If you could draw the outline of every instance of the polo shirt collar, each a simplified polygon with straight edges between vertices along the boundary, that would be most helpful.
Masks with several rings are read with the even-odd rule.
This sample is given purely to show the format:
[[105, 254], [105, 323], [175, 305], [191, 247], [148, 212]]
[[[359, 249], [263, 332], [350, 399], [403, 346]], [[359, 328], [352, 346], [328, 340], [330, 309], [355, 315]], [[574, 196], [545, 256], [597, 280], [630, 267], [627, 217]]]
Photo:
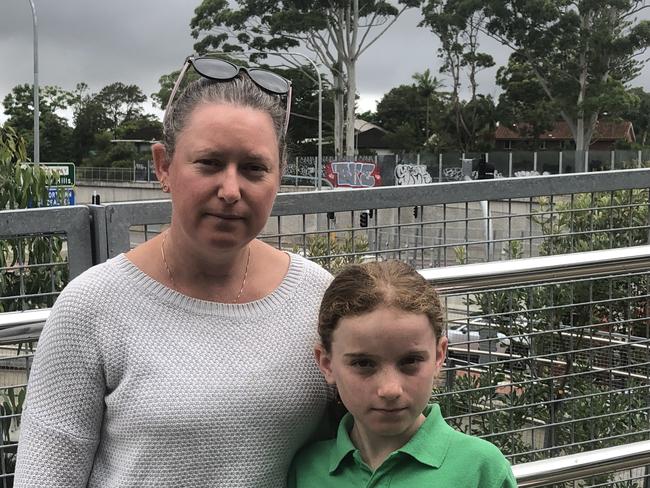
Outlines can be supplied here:
[[[442, 464], [448, 452], [452, 430], [443, 418], [438, 404], [427, 405], [423, 413], [426, 419], [412, 438], [401, 448], [396, 451], [406, 454], [423, 464], [438, 469]], [[356, 449], [349, 436], [354, 420], [351, 414], [347, 413], [340, 422], [337, 433], [336, 443], [330, 452], [329, 467], [330, 475], [337, 469], [348, 454], [353, 453]]]
[[354, 419], [348, 411], [342, 419], [339, 424], [336, 441], [334, 447], [330, 452], [329, 467], [329, 474], [333, 473], [339, 466], [345, 457], [356, 450], [356, 448], [350, 439], [349, 435], [354, 423]]
[[413, 437], [401, 448], [396, 451], [401, 452], [409, 455], [421, 463], [434, 468], [439, 468], [442, 464], [447, 454], [451, 439], [452, 429], [448, 425], [443, 418], [438, 404], [427, 405], [423, 413], [426, 417], [425, 421], [420, 427]]

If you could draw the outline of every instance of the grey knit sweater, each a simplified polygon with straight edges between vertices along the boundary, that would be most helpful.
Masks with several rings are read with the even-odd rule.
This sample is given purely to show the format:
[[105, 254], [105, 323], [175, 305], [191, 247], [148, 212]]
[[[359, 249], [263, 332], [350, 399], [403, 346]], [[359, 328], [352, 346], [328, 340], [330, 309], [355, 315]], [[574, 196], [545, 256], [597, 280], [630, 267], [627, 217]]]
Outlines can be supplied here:
[[155, 281], [135, 267], [123, 254], [91, 269], [70, 283], [57, 300], [39, 342], [30, 379], [18, 453], [15, 487], [98, 487], [283, 487], [292, 456], [315, 430], [327, 402], [327, 389], [313, 358], [319, 300], [332, 277], [324, 269], [294, 254], [284, 282], [270, 295], [258, 301], [237, 305], [201, 301], [180, 294]]

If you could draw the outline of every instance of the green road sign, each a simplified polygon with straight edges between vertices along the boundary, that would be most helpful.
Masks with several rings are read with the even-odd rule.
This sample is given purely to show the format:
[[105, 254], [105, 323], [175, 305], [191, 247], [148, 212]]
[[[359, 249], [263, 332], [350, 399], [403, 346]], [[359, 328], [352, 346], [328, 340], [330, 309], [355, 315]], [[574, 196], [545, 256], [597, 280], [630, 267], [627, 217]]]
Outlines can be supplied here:
[[56, 186], [61, 187], [67, 187], [75, 185], [75, 164], [66, 162], [48, 162], [39, 164], [45, 168], [48, 172], [55, 172], [59, 174], [59, 180]]

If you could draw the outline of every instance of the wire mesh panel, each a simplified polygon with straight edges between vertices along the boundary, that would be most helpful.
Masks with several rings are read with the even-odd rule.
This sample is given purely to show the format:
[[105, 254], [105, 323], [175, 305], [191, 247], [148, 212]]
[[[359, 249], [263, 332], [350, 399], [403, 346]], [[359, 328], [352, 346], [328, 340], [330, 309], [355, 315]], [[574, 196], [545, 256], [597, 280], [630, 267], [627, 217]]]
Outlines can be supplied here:
[[89, 213], [87, 207], [59, 207], [21, 210], [0, 211], [0, 312], [27, 310], [52, 306], [56, 298], [69, 279], [79, 274], [92, 265], [92, 251]]
[[20, 343], [0, 346], [0, 426], [2, 430], [0, 434], [0, 487], [7, 488], [13, 486], [13, 474], [15, 469], [17, 446], [20, 430], [20, 422], [25, 400], [28, 375], [33, 356], [35, 342], [22, 342]]
[[69, 275], [66, 236], [58, 234], [35, 234], [8, 238], [0, 240], [0, 312], [8, 312], [20, 310], [30, 310], [36, 308], [51, 307], [59, 293], [68, 282]]
[[[501, 447], [516, 463], [648, 438], [649, 315], [647, 274], [611, 272], [608, 277], [586, 278], [490, 288], [486, 291], [445, 294], [452, 347], [437, 397], [450, 421], [462, 430], [485, 437]], [[279, 194], [271, 217], [260, 238], [277, 248], [300, 253], [335, 272], [344, 264], [372, 259], [401, 259], [420, 269], [642, 245], [649, 242], [648, 187], [650, 169], [621, 172], [422, 185], [359, 190]], [[5, 311], [49, 306], [70, 277], [75, 276], [92, 264], [91, 249], [97, 263], [124, 251], [162, 232], [171, 220], [170, 201], [150, 201], [32, 211], [0, 212], [0, 306]], [[0, 452], [10, 453], [15, 440], [33, 344], [18, 341], [0, 353], [0, 371], [8, 374], [0, 385], [0, 422], [4, 428]], [[8, 454], [0, 463], [9, 471], [12, 460]], [[29, 280], [38, 276], [38, 289]]]
[[[584, 192], [552, 192], [552, 185], [542, 190], [543, 178], [536, 178], [535, 190], [528, 196], [510, 196], [505, 191], [495, 199], [495, 192], [480, 192], [474, 182], [442, 185], [452, 189], [457, 185], [468, 185], [461, 198], [455, 199], [453, 194], [443, 198], [434, 185], [429, 194], [410, 205], [404, 205], [410, 194], [415, 197], [416, 188], [405, 187], [395, 190], [377, 204], [363, 200], [369, 193], [357, 192], [326, 192], [308, 197], [317, 201], [318, 206], [333, 210], [309, 214], [309, 207], [295, 205], [274, 215], [262, 234], [262, 238], [280, 248], [301, 253], [329, 267], [329, 261], [346, 262], [363, 260], [368, 258], [405, 260], [418, 268], [436, 267], [515, 258], [550, 255], [641, 245], [649, 242], [650, 228], [648, 212], [649, 193], [647, 188]], [[347, 209], [339, 210], [343, 198], [351, 201]], [[511, 181], [511, 190], [516, 188], [516, 181]], [[277, 200], [282, 201], [288, 195], [280, 195]]]
[[639, 468], [620, 470], [614, 470], [610, 472], [568, 482], [552, 484], [547, 486], [555, 488], [646, 488], [650, 480], [650, 471], [644, 466]]
[[[648, 293], [648, 272], [582, 279], [494, 288], [475, 293], [445, 294], [450, 346], [443, 382], [434, 394], [449, 422], [462, 431], [485, 438], [496, 444], [516, 464], [648, 439], [650, 435], [650, 297]], [[607, 483], [620, 479], [613, 473], [585, 485], [581, 482], [574, 486], [616, 486]]]

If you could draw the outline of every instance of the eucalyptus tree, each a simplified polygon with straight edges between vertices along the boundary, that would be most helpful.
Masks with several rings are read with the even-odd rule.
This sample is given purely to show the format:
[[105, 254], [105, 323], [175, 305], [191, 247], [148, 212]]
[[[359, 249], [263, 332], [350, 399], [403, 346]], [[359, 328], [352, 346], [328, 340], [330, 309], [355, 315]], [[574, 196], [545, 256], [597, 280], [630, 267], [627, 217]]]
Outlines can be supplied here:
[[127, 121], [137, 118], [143, 114], [143, 109], [142, 104], [147, 100], [147, 96], [143, 94], [140, 88], [135, 84], [128, 85], [121, 82], [114, 82], [104, 87], [93, 97], [94, 101], [102, 107], [111, 123], [111, 129], [115, 130], [119, 125]]
[[498, 119], [501, 123], [508, 125], [516, 124], [517, 131], [535, 141], [543, 133], [552, 129], [558, 118], [560, 107], [547, 98], [542, 87], [530, 65], [516, 55], [511, 55], [507, 65], [499, 68], [496, 78], [497, 83], [503, 90], [499, 97], [497, 109]]
[[[62, 115], [63, 111], [68, 108], [71, 102], [71, 94], [58, 86], [40, 86], [40, 99], [39, 103], [40, 113], [40, 152], [42, 161], [66, 161], [72, 159], [72, 130], [67, 121]], [[10, 93], [5, 96], [3, 102], [5, 115], [9, 116], [5, 124], [14, 128], [19, 135], [27, 141], [27, 151], [32, 154], [34, 136], [33, 131], [33, 118], [34, 110], [32, 85], [22, 84], [14, 87]]]
[[[451, 81], [450, 100], [458, 146], [464, 151], [476, 149], [480, 132], [485, 129], [482, 112], [487, 99], [478, 93], [478, 83], [477, 76], [480, 71], [493, 66], [494, 62], [492, 55], [480, 51], [479, 35], [484, 27], [485, 19], [482, 1], [472, 0], [428, 0], [423, 6], [422, 10], [424, 18], [420, 25], [429, 27], [440, 40], [438, 55], [443, 61], [440, 72], [448, 75]], [[470, 97], [465, 102], [461, 98], [461, 94], [467, 88]]]
[[[192, 34], [199, 41], [194, 45], [197, 52], [216, 50], [231, 52], [252, 50], [257, 51], [282, 53], [290, 49], [307, 48], [329, 71], [334, 91], [334, 124], [335, 152], [337, 156], [354, 154], [354, 132], [357, 62], [363, 53], [387, 31], [407, 8], [420, 6], [421, 0], [399, 0], [395, 3], [384, 0], [324, 0], [307, 2], [296, 0], [271, 1], [267, 0], [237, 0], [233, 3], [226, 0], [203, 0], [197, 9], [191, 22]], [[291, 56], [282, 56], [286, 63], [295, 66], [302, 64]]]
[[647, 8], [644, 0], [555, 0], [550, 2], [542, 0], [486, 0], [483, 5], [486, 18], [485, 33], [511, 49], [521, 62], [525, 62], [534, 75], [547, 99], [557, 108], [559, 115], [569, 126], [580, 155], [588, 148], [600, 113], [620, 110], [635, 100], [625, 91], [625, 85], [637, 76], [642, 65], [639, 55], [650, 45], [650, 22], [637, 20], [638, 13]]

